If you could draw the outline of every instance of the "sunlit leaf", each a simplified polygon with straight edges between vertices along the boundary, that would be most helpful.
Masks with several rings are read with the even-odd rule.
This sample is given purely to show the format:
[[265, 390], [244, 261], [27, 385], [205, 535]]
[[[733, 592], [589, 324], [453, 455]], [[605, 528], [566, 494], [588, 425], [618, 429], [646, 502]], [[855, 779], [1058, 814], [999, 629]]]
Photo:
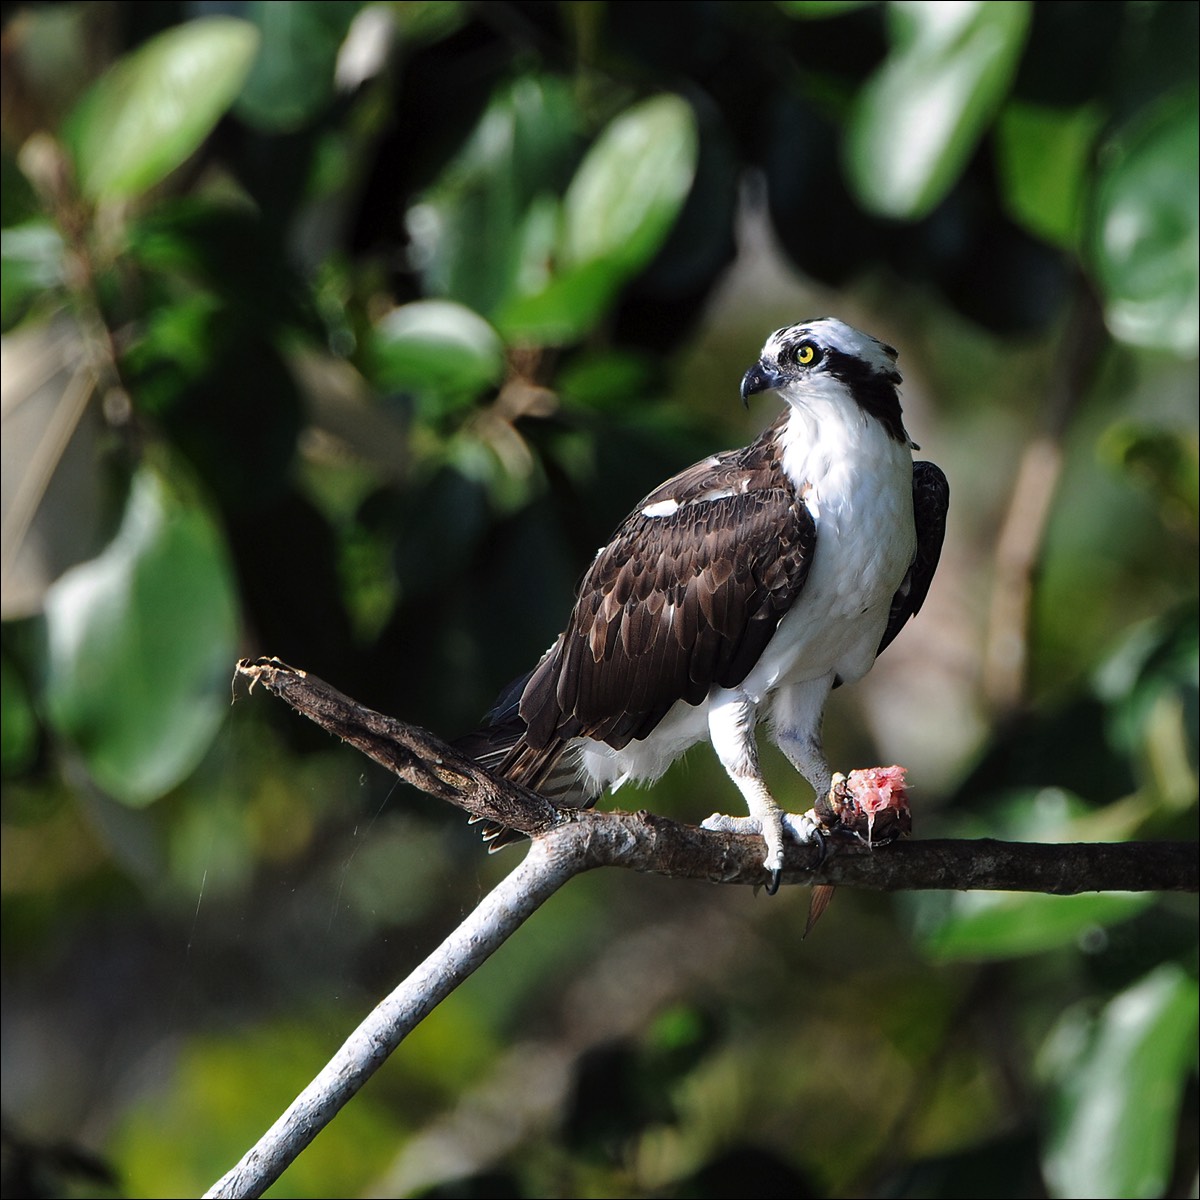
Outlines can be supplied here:
[[1081, 238], [1083, 208], [1089, 183], [1094, 142], [1103, 118], [1096, 108], [1089, 106], [1070, 111], [1013, 102], [1006, 106], [997, 124], [997, 142], [1001, 171], [1000, 180], [1009, 210], [1029, 231], [1062, 247], [1076, 248]]
[[93, 199], [126, 199], [150, 189], [197, 150], [240, 92], [259, 46], [259, 34], [249, 22], [215, 15], [192, 21], [159, 34], [113, 66], [82, 99], [64, 132], [84, 194]]
[[978, 0], [936, 4], [896, 0], [888, 6], [893, 46], [887, 61], [858, 94], [849, 130], [847, 172], [860, 201], [870, 211], [890, 217], [916, 219], [930, 212], [954, 184], [1004, 97], [1017, 66], [1030, 21], [1030, 5], [1024, 2], [988, 3]]
[[[1139, 818], [1119, 805], [1097, 806], [1062, 788], [1048, 786], [997, 791], [994, 801], [988, 807], [985, 815], [976, 816], [975, 823], [962, 822], [959, 832], [966, 836], [996, 836], [1015, 841], [1063, 843], [1124, 840], [1134, 835]], [[1076, 735], [1093, 739], [1098, 735], [1095, 726], [1088, 724]], [[1060, 740], [1073, 734], [1060, 731]]]
[[1198, 172], [1200, 128], [1195, 91], [1163, 100], [1119, 133], [1107, 149], [1096, 193], [1092, 255], [1105, 294], [1107, 323], [1115, 335], [1126, 342], [1187, 355], [1196, 354], [1200, 316], [1200, 176]]
[[[615, 292], [660, 249], [680, 213], [694, 179], [698, 155], [698, 135], [691, 107], [677, 95], [661, 95], [628, 109], [606, 127], [582, 161], [564, 197], [557, 254], [540, 277], [532, 278], [527, 253], [520, 291], [496, 313], [496, 323], [508, 339], [561, 345], [578, 339], [595, 325], [609, 305]], [[535, 245], [527, 230], [527, 245]]]
[[1163, 1195], [1171, 1179], [1181, 1093], [1196, 1056], [1198, 990], [1196, 981], [1175, 964], [1165, 964], [1109, 1002], [1092, 1029], [1086, 1018], [1074, 1012], [1065, 1017], [1044, 1057], [1055, 1095], [1042, 1164], [1050, 1195], [1060, 1197], [1134, 1197]]
[[[1090, 945], [1107, 927], [1135, 916], [1154, 902], [1153, 893], [1097, 892], [1061, 896], [1034, 892], [979, 891], [955, 893], [923, 893], [911, 899], [916, 935], [924, 950], [933, 957], [948, 960], [1005, 959], [1066, 947]], [[1060, 788], [1044, 787], [1001, 792], [975, 827], [966, 824], [959, 832], [967, 836], [987, 834], [1015, 841], [1067, 843], [1122, 840], [1132, 835], [1140, 818], [1139, 810], [1120, 805], [1097, 807]]]
[[449, 398], [471, 398], [481, 390], [502, 380], [504, 369], [504, 349], [498, 334], [484, 319], [467, 307], [447, 301], [425, 300], [401, 306], [386, 314], [376, 326], [373, 348], [377, 382], [388, 389]]
[[55, 729], [79, 750], [91, 775], [103, 789], [128, 804], [143, 805], [155, 800], [191, 772], [205, 751], [228, 706], [228, 682], [236, 644], [236, 608], [233, 583], [220, 533], [197, 501], [181, 497], [151, 468], [143, 468], [135, 475], [120, 530], [102, 555], [65, 573], [47, 593], [45, 604], [48, 648], [46, 696], [48, 714]]
[[662, 245], [686, 198], [695, 174], [698, 152], [698, 134], [691, 106], [679, 96], [667, 94], [648, 99], [621, 114], [602, 132], [580, 166], [567, 191], [564, 204], [563, 261], [569, 267], [599, 261], [613, 262], [628, 274], [645, 264]]
[[607, 260], [598, 260], [553, 276], [543, 289], [531, 295], [515, 297], [497, 313], [497, 325], [509, 341], [549, 345], [563, 345], [579, 339], [603, 316], [614, 293], [625, 276], [615, 264]]

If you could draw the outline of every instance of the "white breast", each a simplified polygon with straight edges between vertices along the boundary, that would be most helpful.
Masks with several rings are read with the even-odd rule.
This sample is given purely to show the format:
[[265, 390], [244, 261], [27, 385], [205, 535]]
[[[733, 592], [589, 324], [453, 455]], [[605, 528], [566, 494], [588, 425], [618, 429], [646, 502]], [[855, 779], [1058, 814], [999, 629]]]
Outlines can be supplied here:
[[832, 671], [847, 683], [860, 678], [870, 669], [889, 614], [891, 601], [914, 557], [916, 545], [912, 503], [912, 461], [910, 449], [889, 436], [881, 425], [848, 400], [841, 384], [831, 379], [826, 389], [807, 388], [802, 404], [795, 404], [782, 432], [782, 465], [817, 523], [815, 558], [801, 594], [780, 625], [761, 662], [746, 681], [745, 690], [760, 698], [780, 684], [818, 678]]

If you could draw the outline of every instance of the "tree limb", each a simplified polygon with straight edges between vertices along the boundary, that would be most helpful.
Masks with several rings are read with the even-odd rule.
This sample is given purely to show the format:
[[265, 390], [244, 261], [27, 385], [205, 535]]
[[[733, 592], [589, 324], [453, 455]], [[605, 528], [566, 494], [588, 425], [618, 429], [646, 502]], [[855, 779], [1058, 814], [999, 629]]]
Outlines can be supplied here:
[[533, 842], [525, 858], [415, 971], [372, 1011], [327, 1064], [243, 1159], [205, 1193], [206, 1197], [257, 1197], [270, 1186], [355, 1094], [420, 1021], [468, 977], [554, 892], [578, 871], [578, 866], [562, 848], [543, 839]]
[[[527, 855], [429, 957], [371, 1012], [323, 1069], [243, 1159], [205, 1194], [209, 1197], [257, 1197], [273, 1183], [421, 1020], [487, 959], [517, 928], [574, 875], [601, 865], [728, 883], [765, 883], [760, 838], [707, 831], [648, 813], [555, 810], [544, 798], [492, 775], [426, 732], [365, 708], [315, 677], [274, 659], [241, 660], [237, 674], [274, 692], [299, 711], [412, 784], [480, 818], [501, 823], [532, 835]], [[984, 840], [898, 841], [881, 852], [855, 840], [834, 839], [827, 847], [789, 845], [784, 881], [881, 889], [980, 889], [1037, 891], [1064, 894], [1098, 890], [1199, 890], [1196, 847], [1172, 843], [1042, 845]]]
[[[572, 826], [578, 826], [574, 849], [580, 871], [602, 866], [618, 866], [671, 876], [758, 886], [768, 882], [762, 863], [762, 843], [758, 837], [705, 830], [650, 813], [559, 809], [528, 789], [498, 778], [429, 733], [359, 705], [318, 678], [274, 659], [243, 659], [236, 667], [239, 675], [274, 692], [296, 709], [414, 786], [463, 809], [474, 818], [499, 823], [535, 838]], [[783, 880], [790, 883], [843, 885], [884, 891], [933, 889], [1030, 891], [1064, 894], [1103, 890], [1200, 891], [1200, 868], [1195, 845], [1161, 842], [1042, 844], [975, 839], [900, 841], [882, 853], [855, 839], [830, 838], [826, 846], [788, 844]]]

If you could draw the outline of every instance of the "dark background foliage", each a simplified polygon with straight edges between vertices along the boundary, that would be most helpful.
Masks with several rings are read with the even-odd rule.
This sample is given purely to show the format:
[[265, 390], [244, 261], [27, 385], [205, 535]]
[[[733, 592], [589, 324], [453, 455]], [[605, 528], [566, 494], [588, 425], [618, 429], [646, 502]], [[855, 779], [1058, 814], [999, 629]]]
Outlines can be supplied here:
[[[952, 480], [949, 542], [928, 605], [863, 683], [834, 697], [826, 734], [837, 767], [899, 761], [909, 768], [917, 834], [1064, 840], [1197, 837], [1197, 12], [1195, 2], [1057, 3], [279, 3], [3, 5], [3, 1030], [5, 1195], [195, 1195], [239, 1158], [375, 1002], [459, 921], [521, 851], [489, 857], [456, 812], [400, 786], [266, 697], [229, 697], [238, 654], [277, 654], [371, 705], [449, 737], [467, 730], [560, 629], [581, 569], [638, 496], [701, 455], [746, 441], [775, 416], [768, 401], [741, 410], [736, 383], [772, 328], [834, 314], [900, 347], [907, 428]], [[1191, 897], [840, 894], [806, 942], [804, 889], [775, 896], [612, 872], [577, 879], [436, 1011], [270, 1192], [275, 1195], [616, 1196], [1195, 1196], [1197, 911]], [[614, 800], [692, 820], [737, 806], [711, 756], [698, 751], [651, 791]], [[810, 800], [781, 759], [767, 760], [773, 786], [791, 808]]]

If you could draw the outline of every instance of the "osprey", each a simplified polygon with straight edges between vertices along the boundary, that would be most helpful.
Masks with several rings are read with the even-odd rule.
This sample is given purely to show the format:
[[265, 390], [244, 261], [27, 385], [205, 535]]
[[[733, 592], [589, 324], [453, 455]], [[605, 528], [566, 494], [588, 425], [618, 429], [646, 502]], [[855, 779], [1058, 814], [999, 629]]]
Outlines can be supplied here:
[[[460, 740], [458, 747], [498, 774], [525, 785], [556, 802], [590, 807], [604, 789], [654, 781], [687, 749], [707, 738], [748, 807], [749, 817], [711, 816], [704, 827], [762, 834], [771, 892], [778, 888], [786, 837], [807, 842], [818, 827], [812, 818], [784, 812], [771, 796], [760, 770], [755, 727], [765, 720], [774, 741], [821, 798], [834, 780], [820, 740], [823, 708], [833, 687], [860, 679], [924, 601], [940, 556], [948, 501], [948, 481], [933, 463], [913, 461], [897, 392], [896, 350], [828, 316], [774, 331], [741, 382], [742, 399], [773, 389], [787, 404], [779, 418], [746, 448], [715, 454], [678, 474], [643, 499], [596, 555], [583, 580], [568, 625], [535, 667], [501, 694], [484, 728]], [[517, 835], [492, 827], [493, 849]]]

